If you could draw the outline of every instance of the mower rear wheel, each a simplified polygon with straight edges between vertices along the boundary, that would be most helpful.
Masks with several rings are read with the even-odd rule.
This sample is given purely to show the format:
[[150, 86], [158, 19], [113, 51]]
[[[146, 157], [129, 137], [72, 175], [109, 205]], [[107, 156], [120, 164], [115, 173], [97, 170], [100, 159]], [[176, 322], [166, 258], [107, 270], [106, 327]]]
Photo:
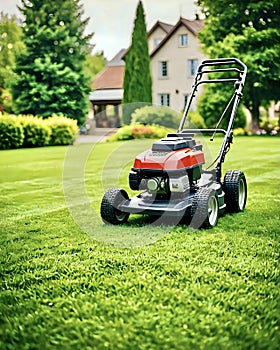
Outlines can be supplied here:
[[191, 223], [191, 227], [198, 229], [199, 228], [204, 228], [208, 229], [213, 228], [217, 224], [219, 212], [219, 207], [217, 198], [215, 190], [206, 187], [202, 187], [194, 194], [193, 201], [191, 209], [191, 216], [192, 218]]
[[231, 170], [226, 172], [225, 177], [224, 175], [223, 189], [225, 193], [225, 200], [228, 212], [234, 213], [243, 211], [245, 207], [247, 199], [247, 185], [245, 176], [243, 172], [235, 170]]
[[101, 205], [100, 213], [103, 220], [106, 224], [120, 225], [126, 223], [129, 217], [129, 213], [122, 212], [122, 211], [118, 209], [118, 208], [121, 203], [129, 198], [127, 193], [125, 190], [118, 188], [112, 188], [108, 190], [107, 190], [104, 195], [102, 200]]

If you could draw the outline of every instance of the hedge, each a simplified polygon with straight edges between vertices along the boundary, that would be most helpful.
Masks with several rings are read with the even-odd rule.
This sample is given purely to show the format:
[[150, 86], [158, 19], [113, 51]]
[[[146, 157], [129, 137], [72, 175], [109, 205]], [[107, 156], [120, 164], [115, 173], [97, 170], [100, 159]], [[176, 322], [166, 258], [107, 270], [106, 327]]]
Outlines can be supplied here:
[[15, 116], [7, 115], [0, 115], [0, 149], [12, 149], [21, 147], [24, 141], [24, 131], [22, 126], [19, 121]]
[[40, 147], [50, 145], [50, 146], [61, 145], [69, 145], [73, 142], [78, 132], [77, 122], [78, 121], [61, 116], [54, 115], [48, 119], [44, 119], [40, 117], [29, 115], [24, 115], [16, 116], [5, 114], [0, 114], [0, 149], [11, 149], [23, 147]]
[[46, 120], [47, 125], [50, 127], [51, 131], [50, 140], [49, 145], [68, 145], [74, 142], [75, 136], [78, 132], [77, 120], [67, 118], [63, 116], [58, 116], [54, 114], [53, 116], [47, 119]]
[[23, 128], [24, 134], [24, 139], [22, 147], [27, 147], [25, 148], [34, 147], [40, 147], [45, 146], [49, 144], [51, 134], [51, 130], [49, 126], [47, 125], [43, 119], [39, 117], [35, 117], [31, 115], [30, 115], [25, 116], [21, 115], [17, 117], [19, 121]]

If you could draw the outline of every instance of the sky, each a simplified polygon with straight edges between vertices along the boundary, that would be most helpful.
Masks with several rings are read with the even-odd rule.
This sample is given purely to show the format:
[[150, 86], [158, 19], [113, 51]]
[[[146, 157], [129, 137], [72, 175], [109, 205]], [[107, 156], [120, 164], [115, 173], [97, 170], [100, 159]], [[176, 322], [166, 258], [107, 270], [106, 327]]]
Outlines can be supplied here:
[[[86, 29], [86, 33], [95, 33], [90, 43], [95, 45], [93, 53], [103, 51], [105, 57], [109, 60], [113, 58], [121, 48], [127, 48], [130, 44], [133, 28], [137, 5], [139, 0], [79, 0], [84, 9], [84, 18], [90, 17], [90, 19]], [[142, 0], [145, 15], [147, 30], [149, 30], [157, 20], [174, 25], [178, 20], [180, 16], [191, 20], [195, 18], [195, 14], [196, 8], [194, 4], [194, 0]], [[19, 16], [19, 12], [16, 5], [22, 4], [20, 0], [0, 0], [0, 11], [10, 14], [15, 14]]]

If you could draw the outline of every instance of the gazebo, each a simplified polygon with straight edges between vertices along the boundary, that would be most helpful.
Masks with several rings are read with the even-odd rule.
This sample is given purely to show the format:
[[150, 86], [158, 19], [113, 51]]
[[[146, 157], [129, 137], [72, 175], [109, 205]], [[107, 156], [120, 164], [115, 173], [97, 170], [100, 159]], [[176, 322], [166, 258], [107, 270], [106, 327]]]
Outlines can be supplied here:
[[125, 63], [122, 58], [124, 55], [126, 50], [122, 49], [112, 60], [108, 62], [105, 68], [97, 75], [92, 84], [93, 91], [91, 93], [89, 98], [92, 104], [96, 127], [104, 127], [106, 128], [119, 127], [121, 122], [120, 118], [122, 110], [121, 111], [121, 106], [123, 95], [123, 83]]

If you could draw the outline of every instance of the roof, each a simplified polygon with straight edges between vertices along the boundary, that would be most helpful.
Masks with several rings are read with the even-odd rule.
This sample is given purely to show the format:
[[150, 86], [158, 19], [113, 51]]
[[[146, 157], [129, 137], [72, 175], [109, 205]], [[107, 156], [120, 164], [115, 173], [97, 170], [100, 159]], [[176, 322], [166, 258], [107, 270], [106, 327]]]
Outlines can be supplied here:
[[123, 59], [122, 58], [127, 49], [121, 49], [114, 57], [113, 59], [109, 61], [105, 67], [95, 78], [92, 83], [92, 87], [94, 90], [99, 89], [121, 89], [123, 84], [124, 73], [125, 63]]
[[177, 29], [182, 25], [183, 25], [195, 36], [197, 36], [198, 32], [204, 27], [204, 21], [202, 20], [188, 20], [181, 17], [180, 17], [179, 21], [175, 24], [165, 37], [153, 51], [151, 52], [150, 57], [151, 57], [168, 41], [172, 36]]
[[148, 33], [148, 37], [149, 36], [159, 27], [164, 31], [167, 33], [173, 28], [173, 25], [169, 24], [159, 21], [157, 21], [152, 27], [149, 31]]
[[124, 60], [121, 58], [125, 55], [123, 54], [128, 50], [126, 49], [121, 49], [113, 58], [113, 59], [108, 62], [106, 66], [124, 66], [125, 64]]
[[100, 102], [113, 103], [119, 103], [122, 101], [123, 95], [123, 89], [105, 89], [101, 90], [96, 90], [90, 93], [89, 100], [94, 102], [96, 103]]
[[196, 37], [198, 33], [204, 26], [204, 20], [198, 20], [200, 19], [192, 20], [188, 20], [184, 18], [180, 18], [179, 22], [181, 21]]
[[115, 89], [122, 88], [123, 83], [124, 71], [124, 66], [108, 66], [104, 68], [104, 69], [101, 73], [97, 75], [92, 84], [92, 88], [96, 90], [97, 89]]

